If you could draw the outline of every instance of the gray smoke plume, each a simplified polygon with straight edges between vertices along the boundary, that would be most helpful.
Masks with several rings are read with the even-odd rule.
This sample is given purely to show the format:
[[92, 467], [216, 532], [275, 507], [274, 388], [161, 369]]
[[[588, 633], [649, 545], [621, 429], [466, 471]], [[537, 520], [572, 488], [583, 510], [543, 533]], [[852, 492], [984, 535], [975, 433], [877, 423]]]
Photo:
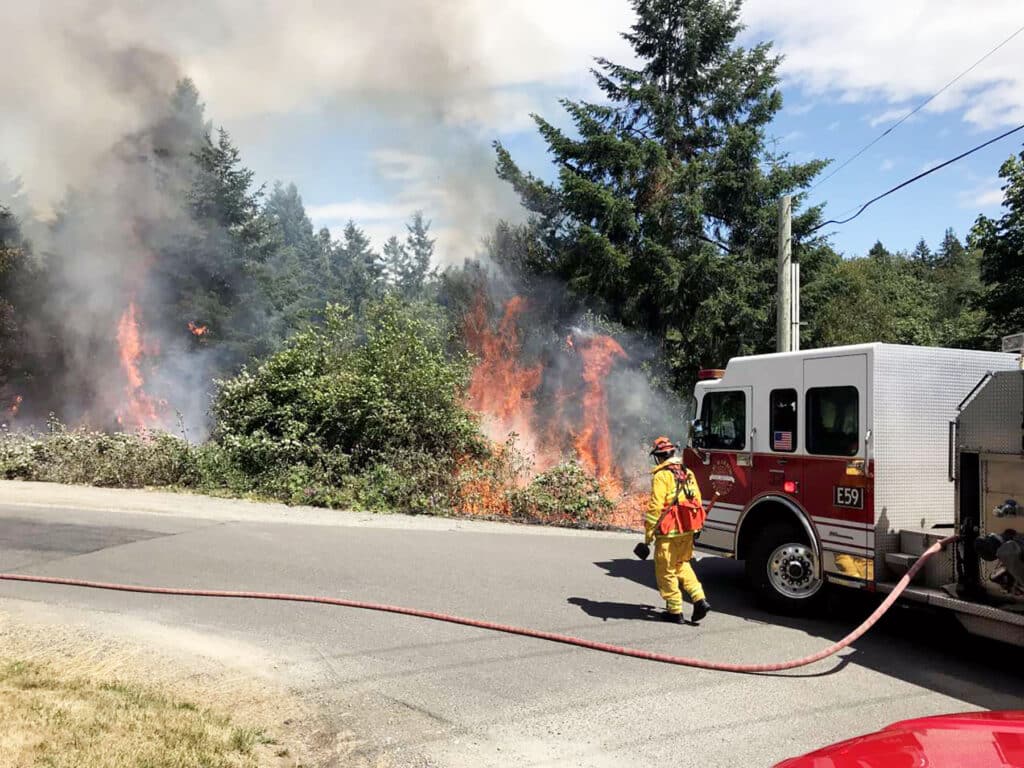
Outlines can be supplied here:
[[195, 80], [214, 117], [242, 140], [258, 131], [251, 122], [267, 116], [318, 113], [339, 126], [339, 141], [375, 115], [388, 125], [376, 158], [382, 181], [402, 186], [393, 205], [405, 216], [419, 208], [438, 223], [439, 253], [454, 261], [472, 255], [495, 219], [521, 216], [516, 196], [494, 177], [489, 141], [496, 126], [522, 125], [534, 104], [515, 87], [561, 70], [563, 55], [547, 30], [534, 27], [527, 12], [472, 0], [389, 0], [335, 3], [216, 0], [206, 3], [137, 3], [126, 0], [59, 0], [48, 4], [9, 3], [5, 10], [5, 63], [0, 68], [0, 102], [6, 116], [0, 128], [0, 155], [23, 177], [33, 202], [44, 211], [91, 171], [95, 160], [120, 136], [140, 130], [151, 116], [153, 85], [184, 75]]

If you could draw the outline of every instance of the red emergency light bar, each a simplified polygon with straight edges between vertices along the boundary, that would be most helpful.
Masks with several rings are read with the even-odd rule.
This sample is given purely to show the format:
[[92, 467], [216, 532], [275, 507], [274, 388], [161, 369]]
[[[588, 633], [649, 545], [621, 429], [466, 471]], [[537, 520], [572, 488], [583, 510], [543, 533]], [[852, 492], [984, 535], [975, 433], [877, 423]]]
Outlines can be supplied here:
[[725, 373], [725, 369], [703, 369], [698, 372], [698, 380], [707, 380], [720, 379], [724, 377]]

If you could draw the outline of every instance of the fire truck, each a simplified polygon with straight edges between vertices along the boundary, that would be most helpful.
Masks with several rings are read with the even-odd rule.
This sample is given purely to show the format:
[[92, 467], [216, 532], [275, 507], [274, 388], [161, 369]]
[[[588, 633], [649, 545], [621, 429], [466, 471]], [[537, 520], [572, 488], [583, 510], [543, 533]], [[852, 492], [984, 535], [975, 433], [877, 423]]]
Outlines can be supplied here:
[[1024, 347], [1024, 334], [1004, 340], [1004, 353], [902, 346], [880, 343], [733, 358], [723, 370], [702, 370], [695, 388], [696, 412], [684, 458], [708, 499], [717, 494], [697, 547], [745, 561], [747, 579], [763, 601], [779, 611], [807, 610], [818, 603], [826, 583], [885, 594], [934, 541], [958, 533], [961, 540], [927, 563], [903, 597], [954, 612], [967, 631], [1024, 646], [1024, 371], [1017, 355]]

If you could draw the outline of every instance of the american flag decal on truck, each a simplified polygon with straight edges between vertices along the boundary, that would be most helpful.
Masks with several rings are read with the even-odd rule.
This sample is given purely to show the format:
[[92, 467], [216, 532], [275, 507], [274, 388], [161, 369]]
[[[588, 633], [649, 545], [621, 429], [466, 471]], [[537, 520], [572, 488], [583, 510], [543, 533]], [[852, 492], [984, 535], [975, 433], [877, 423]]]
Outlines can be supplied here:
[[777, 431], [773, 433], [773, 450], [784, 451], [789, 451], [793, 449], [792, 438], [792, 431]]

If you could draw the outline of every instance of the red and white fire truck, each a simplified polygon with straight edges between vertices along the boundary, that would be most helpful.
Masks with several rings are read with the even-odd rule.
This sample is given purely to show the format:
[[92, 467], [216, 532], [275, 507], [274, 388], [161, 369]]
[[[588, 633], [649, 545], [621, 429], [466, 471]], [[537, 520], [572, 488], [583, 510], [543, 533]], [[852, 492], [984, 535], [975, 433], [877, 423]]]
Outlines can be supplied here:
[[1003, 563], [994, 553], [1024, 553], [1024, 377], [1016, 354], [914, 347], [881, 343], [735, 358], [723, 370], [702, 371], [695, 389], [696, 415], [684, 460], [696, 474], [706, 500], [718, 493], [697, 547], [745, 560], [749, 582], [765, 601], [781, 610], [812, 606], [826, 582], [885, 593], [933, 541], [959, 531], [963, 536], [956, 552], [948, 551], [930, 561], [904, 596], [954, 611], [969, 631], [1024, 645], [1024, 560]]

